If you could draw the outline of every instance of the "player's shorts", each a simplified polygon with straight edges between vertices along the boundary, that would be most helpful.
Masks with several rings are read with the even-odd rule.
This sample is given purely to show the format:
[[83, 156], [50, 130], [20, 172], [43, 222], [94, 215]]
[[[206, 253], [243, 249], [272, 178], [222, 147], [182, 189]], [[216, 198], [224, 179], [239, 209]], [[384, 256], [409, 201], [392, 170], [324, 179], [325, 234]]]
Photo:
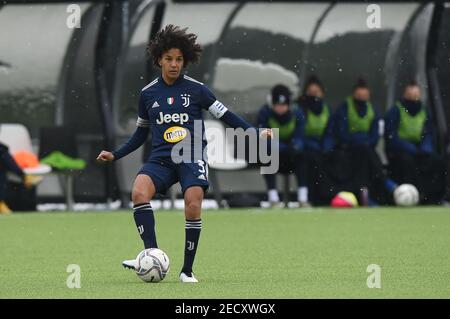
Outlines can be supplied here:
[[163, 196], [173, 184], [180, 182], [183, 195], [190, 186], [201, 186], [206, 194], [209, 187], [208, 176], [208, 170], [207, 163], [203, 160], [198, 160], [197, 162], [187, 163], [181, 163], [177, 164], [172, 161], [170, 157], [159, 157], [157, 158], [151, 158], [146, 162], [138, 173], [138, 174], [145, 174], [151, 178], [156, 188], [156, 193], [163, 194]]

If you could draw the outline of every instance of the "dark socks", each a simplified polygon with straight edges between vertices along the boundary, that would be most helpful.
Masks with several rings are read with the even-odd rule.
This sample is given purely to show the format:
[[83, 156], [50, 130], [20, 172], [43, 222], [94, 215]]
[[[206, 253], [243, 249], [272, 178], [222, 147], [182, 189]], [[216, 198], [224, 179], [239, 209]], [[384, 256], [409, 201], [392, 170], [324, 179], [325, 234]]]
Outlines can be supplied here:
[[195, 220], [186, 220], [186, 237], [184, 259], [184, 264], [182, 270], [186, 275], [191, 276], [192, 272], [192, 268], [194, 261], [199, 240], [201, 230], [202, 226], [202, 222], [200, 218]]
[[274, 174], [264, 174], [263, 176], [265, 180], [266, 184], [268, 190], [272, 189], [276, 189], [276, 175]]
[[154, 214], [150, 203], [141, 203], [133, 206], [134, 212], [134, 217], [137, 228], [141, 238], [143, 240], [145, 248], [158, 248], [157, 244], [155, 230], [155, 223]]

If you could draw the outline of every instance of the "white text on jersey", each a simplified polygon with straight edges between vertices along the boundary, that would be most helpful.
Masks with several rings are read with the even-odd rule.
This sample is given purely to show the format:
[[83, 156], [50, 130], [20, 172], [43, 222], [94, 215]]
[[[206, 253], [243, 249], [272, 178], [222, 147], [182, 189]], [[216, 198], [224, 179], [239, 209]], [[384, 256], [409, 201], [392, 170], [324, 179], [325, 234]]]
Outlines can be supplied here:
[[159, 117], [156, 121], [157, 124], [169, 123], [171, 122], [183, 124], [188, 122], [189, 118], [188, 114], [187, 113], [183, 113], [179, 114], [178, 113], [170, 114], [164, 114], [163, 112], [159, 112]]

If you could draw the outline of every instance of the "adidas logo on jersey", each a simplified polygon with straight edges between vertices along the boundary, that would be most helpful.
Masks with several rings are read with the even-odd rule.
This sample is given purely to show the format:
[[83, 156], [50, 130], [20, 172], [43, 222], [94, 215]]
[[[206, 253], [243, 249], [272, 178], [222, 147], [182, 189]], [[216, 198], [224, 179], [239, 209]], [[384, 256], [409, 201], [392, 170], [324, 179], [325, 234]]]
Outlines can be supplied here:
[[158, 101], [157, 103], [156, 100], [152, 106], [152, 108], [156, 108], [159, 107]]

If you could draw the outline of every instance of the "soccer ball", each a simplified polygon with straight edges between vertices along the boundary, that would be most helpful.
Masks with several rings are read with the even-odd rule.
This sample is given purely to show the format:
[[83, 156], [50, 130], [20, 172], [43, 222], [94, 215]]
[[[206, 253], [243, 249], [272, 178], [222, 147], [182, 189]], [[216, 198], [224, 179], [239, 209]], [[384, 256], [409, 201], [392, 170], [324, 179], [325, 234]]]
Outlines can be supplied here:
[[151, 282], [155, 283], [163, 280], [169, 271], [169, 259], [166, 253], [161, 250], [157, 248], [150, 248], [144, 250], [140, 252], [136, 258], [137, 266], [136, 273], [139, 278], [146, 282]]
[[410, 184], [403, 184], [399, 186], [394, 190], [394, 198], [396, 205], [401, 206], [413, 206], [418, 204], [419, 200], [419, 193], [417, 189], [414, 185]]

